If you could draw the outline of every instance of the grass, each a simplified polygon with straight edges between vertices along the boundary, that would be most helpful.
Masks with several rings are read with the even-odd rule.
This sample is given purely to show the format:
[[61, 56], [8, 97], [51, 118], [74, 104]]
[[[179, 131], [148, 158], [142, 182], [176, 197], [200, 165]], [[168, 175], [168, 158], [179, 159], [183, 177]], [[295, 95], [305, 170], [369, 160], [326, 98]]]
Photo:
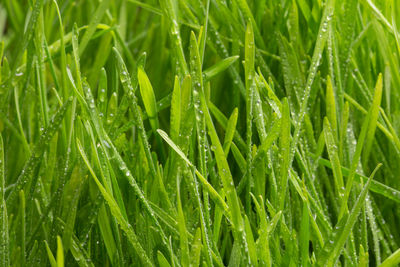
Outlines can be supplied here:
[[400, 138], [400, 72], [399, 6], [396, 1], [368, 0], [335, 1], [299, 0], [286, 1], [246, 0], [100, 0], [43, 0], [17, 1], [0, 0], [0, 266], [362, 266], [398, 266], [400, 259], [400, 206]]

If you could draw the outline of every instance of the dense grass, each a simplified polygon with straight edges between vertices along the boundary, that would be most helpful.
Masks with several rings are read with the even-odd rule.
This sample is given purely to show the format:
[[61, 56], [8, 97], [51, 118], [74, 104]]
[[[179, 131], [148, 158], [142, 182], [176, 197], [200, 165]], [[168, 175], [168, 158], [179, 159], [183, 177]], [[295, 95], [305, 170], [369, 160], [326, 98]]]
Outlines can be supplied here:
[[397, 266], [400, 262], [400, 163], [400, 32], [400, 7], [395, 0], [246, 0], [0, 0], [0, 202], [0, 266], [326, 266]]

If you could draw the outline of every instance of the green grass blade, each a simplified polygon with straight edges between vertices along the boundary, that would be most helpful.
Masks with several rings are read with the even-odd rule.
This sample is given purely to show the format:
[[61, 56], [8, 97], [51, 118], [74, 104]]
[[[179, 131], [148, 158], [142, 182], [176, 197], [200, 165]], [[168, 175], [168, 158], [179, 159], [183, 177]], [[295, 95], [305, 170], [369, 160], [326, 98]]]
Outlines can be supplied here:
[[165, 257], [162, 253], [163, 252], [157, 251], [157, 256], [158, 262], [160, 267], [171, 267], [171, 266]]
[[336, 263], [337, 259], [340, 255], [342, 250], [355, 223], [362, 206], [367, 195], [368, 190], [372, 180], [376, 172], [380, 168], [381, 164], [375, 168], [375, 169], [369, 178], [366, 184], [360, 194], [350, 213], [342, 218], [337, 224], [334, 229], [328, 242], [324, 246], [323, 250], [318, 257], [318, 264], [321, 266], [332, 266]]
[[335, 140], [337, 139], [337, 134], [338, 130], [337, 129], [337, 122], [336, 105], [334, 92], [331, 79], [328, 75], [327, 81], [326, 98], [326, 111], [327, 117], [329, 121]]
[[91, 17], [91, 20], [86, 31], [81, 40], [79, 47], [79, 54], [82, 55], [86, 48], [96, 29], [105, 12], [107, 11], [110, 1], [111, 0], [102, 0], [98, 6], [95, 12]]
[[55, 258], [54, 257], [53, 253], [52, 253], [50, 248], [46, 240], [43, 242], [45, 243], [46, 249], [50, 263], [51, 267], [57, 267], [57, 263]]
[[[370, 189], [371, 191], [381, 195], [398, 203], [400, 203], [400, 191], [397, 190], [381, 183], [377, 181], [373, 180], [371, 183]], [[365, 176], [358, 173], [355, 173], [354, 177], [355, 181], [356, 181], [361, 184], [367, 182], [368, 178], [368, 177]], [[322, 158], [319, 158], [319, 164], [320, 164], [329, 168], [332, 168], [331, 162], [327, 160]], [[350, 172], [348, 168], [341, 166], [342, 171], [343, 175], [348, 176]]]
[[[194, 32], [191, 32], [190, 41], [190, 71], [192, 79], [193, 99], [195, 110], [196, 125], [199, 157], [200, 165], [200, 173], [207, 179], [206, 158], [206, 128], [204, 118], [204, 114], [200, 106], [200, 98], [204, 93], [202, 75], [201, 59], [198, 44]], [[209, 217], [208, 213], [207, 200], [202, 204], [199, 194], [197, 197], [199, 205], [199, 210], [203, 236], [204, 240], [204, 244], [207, 252], [207, 256], [206, 258], [207, 264], [212, 266], [211, 240], [209, 236], [209, 230], [206, 224], [206, 218]], [[196, 187], [195, 189], [196, 193], [198, 190]], [[197, 184], [195, 181], [195, 185], [197, 188]], [[206, 195], [204, 199], [208, 199]], [[205, 206], [203, 210], [203, 205]]]
[[24, 186], [28, 181], [28, 179], [32, 174], [35, 168], [40, 164], [42, 155], [43, 155], [45, 149], [48, 145], [60, 126], [63, 120], [67, 110], [73, 99], [69, 98], [58, 111], [54, 116], [48, 126], [43, 133], [35, 147], [33, 151], [31, 156], [25, 164], [23, 169], [18, 178], [15, 185], [12, 190], [9, 194], [6, 200], [8, 205], [12, 206], [15, 199], [16, 195]]
[[376, 125], [376, 121], [378, 117], [379, 108], [382, 92], [382, 78], [378, 78], [377, 86], [375, 91], [373, 105], [371, 106], [363, 124], [357, 144], [356, 149], [351, 164], [350, 170], [346, 184], [345, 193], [341, 207], [340, 216], [346, 211], [347, 201], [348, 197], [349, 197], [353, 181], [357, 166], [361, 156], [361, 153], [364, 147], [365, 140], [368, 136], [370, 144], [368, 145], [372, 146], [372, 138], [373, 138]]
[[382, 78], [382, 74], [380, 74], [376, 83], [375, 91], [373, 100], [372, 105], [370, 111], [370, 119], [368, 127], [368, 130], [365, 142], [363, 163], [364, 167], [368, 161], [372, 147], [374, 139], [376, 127], [377, 127], [377, 122], [379, 114], [380, 103], [381, 103], [383, 85]]
[[400, 249], [398, 249], [391, 255], [387, 258], [384, 260], [386, 261], [382, 262], [383, 263], [378, 266], [382, 267], [386, 267], [395, 266], [399, 264], [400, 262]]
[[332, 18], [333, 14], [334, 0], [328, 0], [325, 7], [319, 29], [318, 33], [318, 37], [316, 41], [311, 63], [305, 85], [305, 89], [304, 94], [302, 97], [302, 101], [300, 105], [300, 109], [298, 117], [296, 120], [295, 131], [294, 130], [293, 140], [291, 144], [291, 152], [290, 161], [291, 163], [294, 156], [295, 149], [299, 140], [303, 121], [307, 108], [313, 82], [317, 73], [317, 68], [320, 63], [321, 56], [323, 52], [327, 37], [327, 27], [328, 21]]
[[228, 121], [227, 126], [225, 131], [225, 135], [223, 147], [225, 156], [228, 156], [231, 144], [235, 133], [238, 116], [238, 110], [239, 109], [235, 108], [230, 117]]
[[233, 56], [224, 59], [220, 61], [219, 62], [203, 71], [204, 80], [207, 81], [211, 80], [214, 77], [221, 73], [227, 69], [233, 64], [236, 62], [239, 57], [240, 56]]
[[171, 124], [170, 135], [172, 139], [173, 140], [177, 140], [180, 130], [181, 120], [181, 116], [182, 118], [183, 114], [181, 114], [182, 109], [181, 108], [181, 88], [179, 82], [179, 77], [175, 76], [173, 92], [172, 93], [171, 105], [170, 126]]
[[63, 245], [61, 237], [57, 236], [57, 257], [56, 255], [57, 262], [57, 267], [64, 267], [64, 256]]
[[97, 185], [100, 191], [110, 208], [110, 210], [113, 215], [114, 216], [124, 232], [126, 233], [129, 241], [135, 249], [139, 257], [144, 265], [148, 266], [152, 266], [152, 261], [148, 258], [147, 254], [142, 247], [131, 225], [124, 218], [116, 202], [113, 197], [109, 194], [103, 186], [98, 179], [91, 166], [85, 152], [84, 151], [80, 141], [78, 139], [76, 140], [78, 149], [89, 171]]
[[141, 67], [139, 67], [138, 70], [138, 80], [141, 94], [145, 108], [145, 109], [150, 120], [150, 123], [153, 129], [154, 130], [158, 129], [158, 122], [156, 106], [156, 101], [154, 93], [153, 88], [147, 75]]
[[150, 148], [148, 141], [147, 135], [144, 127], [143, 122], [142, 116], [134, 94], [137, 84], [133, 88], [130, 77], [124, 62], [122, 58], [116, 49], [114, 49], [114, 53], [117, 59], [118, 65], [119, 77], [125, 92], [128, 96], [132, 102], [132, 105], [134, 117], [138, 126], [139, 133], [144, 147], [146, 158], [148, 162], [150, 169], [151, 174], [155, 179], [157, 176], [155, 166], [155, 164], [151, 155]]
[[171, 140], [165, 132], [159, 129], [158, 128], [157, 132], [185, 162], [188, 165], [195, 168], [195, 172], [196, 174], [199, 178], [201, 183], [218, 205], [226, 211], [230, 210], [229, 209], [223, 199], [212, 186], [195, 167], [189, 160], [185, 155], [181, 149]]
[[0, 189], [0, 199], [1, 203], [0, 216], [0, 234], [2, 237], [0, 243], [0, 261], [2, 266], [7, 266], [10, 264], [9, 253], [10, 249], [9, 244], [9, 229], [8, 220], [7, 207], [5, 199], [5, 175], [4, 148], [2, 135], [0, 133], [0, 180], [1, 178], [0, 184], [1, 188]]
[[254, 68], [255, 60], [255, 52], [254, 37], [253, 28], [251, 22], [249, 22], [246, 29], [245, 40], [245, 73], [246, 95], [246, 157], [247, 165], [246, 174], [248, 182], [246, 188], [246, 210], [249, 211], [250, 207], [250, 197], [251, 187], [253, 183], [253, 179], [251, 166], [252, 158], [252, 131], [253, 109], [253, 104], [255, 85], [255, 66]]
[[344, 196], [344, 191], [345, 191], [340, 161], [339, 157], [336, 143], [334, 135], [329, 121], [327, 117], [324, 120], [324, 132], [325, 142], [330, 160], [332, 165], [332, 169], [334, 176], [336, 192], [339, 196]]

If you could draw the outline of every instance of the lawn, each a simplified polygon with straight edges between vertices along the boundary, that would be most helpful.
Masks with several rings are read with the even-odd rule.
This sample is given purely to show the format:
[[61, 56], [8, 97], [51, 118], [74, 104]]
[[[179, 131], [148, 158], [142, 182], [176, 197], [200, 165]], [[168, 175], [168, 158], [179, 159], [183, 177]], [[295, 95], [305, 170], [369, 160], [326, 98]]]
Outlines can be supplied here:
[[400, 5], [396, 0], [38, 0], [0, 0], [0, 266], [172, 266], [398, 266], [400, 261], [400, 25]]

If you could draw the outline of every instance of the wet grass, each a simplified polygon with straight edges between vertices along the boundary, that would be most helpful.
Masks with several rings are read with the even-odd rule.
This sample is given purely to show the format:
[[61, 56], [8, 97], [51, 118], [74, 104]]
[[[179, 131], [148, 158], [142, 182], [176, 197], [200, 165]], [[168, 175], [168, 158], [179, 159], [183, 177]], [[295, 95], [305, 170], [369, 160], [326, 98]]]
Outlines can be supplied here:
[[335, 1], [297, 0], [291, 1], [243, 0], [156, 0], [14, 1], [2, 0], [0, 6], [0, 266], [332, 266], [397, 266], [400, 262], [399, 242], [400, 162], [400, 71], [399, 5], [394, 1], [363, 0]]

